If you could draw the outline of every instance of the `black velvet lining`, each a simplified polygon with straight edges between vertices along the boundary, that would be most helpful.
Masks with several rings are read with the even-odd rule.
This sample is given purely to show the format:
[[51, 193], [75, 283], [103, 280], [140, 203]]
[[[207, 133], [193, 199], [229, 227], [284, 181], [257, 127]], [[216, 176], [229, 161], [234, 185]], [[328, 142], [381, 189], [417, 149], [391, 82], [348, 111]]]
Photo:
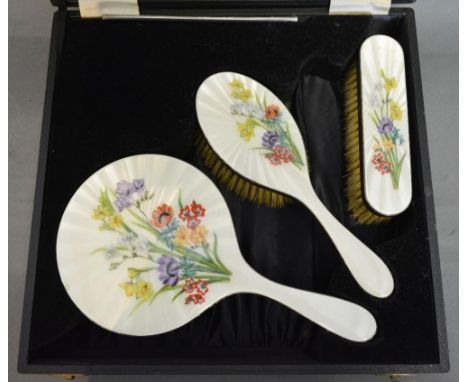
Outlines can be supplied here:
[[[332, 17], [317, 15], [298, 23], [250, 22], [184, 22], [68, 20], [55, 89], [32, 321], [29, 358], [31, 363], [104, 364], [237, 364], [312, 364], [316, 363], [383, 364], [422, 364], [438, 362], [438, 348], [423, 197], [424, 193], [415, 138], [412, 144], [413, 155], [414, 199], [409, 209], [389, 224], [370, 227], [357, 227], [347, 214], [343, 189], [342, 90], [340, 80], [345, 68], [366, 36], [378, 33], [390, 34], [406, 43], [400, 32], [402, 16], [368, 17]], [[227, 298], [186, 326], [166, 334], [140, 338], [118, 335], [102, 329], [85, 318], [68, 298], [57, 273], [55, 246], [58, 225], [65, 206], [79, 185], [94, 172], [106, 164], [123, 157], [141, 153], [162, 153], [188, 161], [207, 173], [194, 147], [194, 136], [198, 128], [195, 110], [195, 92], [206, 77], [221, 70], [243, 73], [263, 83], [282, 99], [296, 118], [303, 133], [312, 169], [311, 176], [317, 193], [331, 211], [365, 242], [375, 250], [390, 267], [395, 277], [396, 290], [389, 299], [379, 300], [366, 295], [353, 280], [328, 237], [312, 215], [299, 202], [280, 209], [271, 209], [240, 200], [221, 188], [233, 216], [241, 249], [247, 261], [259, 272], [275, 281], [296, 287], [335, 295], [361, 304], [375, 314], [380, 330], [370, 343], [357, 344], [338, 338], [277, 303], [258, 296], [243, 295]], [[412, 134], [418, 135], [414, 123]]]

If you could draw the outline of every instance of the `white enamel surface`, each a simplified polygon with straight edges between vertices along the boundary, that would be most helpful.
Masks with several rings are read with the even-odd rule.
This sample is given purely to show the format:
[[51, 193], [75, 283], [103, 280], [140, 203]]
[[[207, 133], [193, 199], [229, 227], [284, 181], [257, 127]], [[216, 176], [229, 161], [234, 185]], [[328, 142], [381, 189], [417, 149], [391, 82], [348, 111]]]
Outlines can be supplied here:
[[[367, 39], [363, 44], [360, 51], [360, 72], [362, 107], [363, 181], [365, 198], [372, 209], [382, 215], [391, 216], [401, 213], [409, 206], [412, 196], [410, 141], [408, 123], [405, 66], [403, 50], [396, 40], [390, 37], [382, 35], [376, 35]], [[398, 128], [404, 139], [403, 145], [396, 145], [397, 154], [400, 159], [405, 155], [402, 166], [398, 189], [394, 189], [390, 174], [383, 175], [375, 169], [373, 163], [375, 140], [381, 137], [371, 116], [375, 110], [380, 113], [378, 100], [385, 97], [384, 81], [380, 74], [382, 68], [387, 76], [396, 78], [397, 86], [391, 92], [391, 97], [400, 107], [402, 113], [401, 120], [394, 120], [394, 126]], [[387, 114], [384, 107], [383, 115]]]
[[[309, 181], [304, 144], [294, 120], [287, 108], [272, 92], [254, 80], [240, 74], [228, 72], [216, 74], [206, 79], [200, 87], [197, 93], [196, 100], [197, 115], [202, 129], [206, 137], [216, 152], [221, 153], [224, 161], [232, 168], [239, 172], [248, 179], [284, 193], [289, 193], [291, 184], [299, 180], [307, 184]], [[285, 164], [278, 166], [272, 166], [256, 148], [262, 147], [262, 135], [264, 131], [260, 128], [256, 128], [254, 137], [248, 142], [241, 138], [236, 127], [236, 122], [242, 122], [245, 118], [231, 115], [231, 107], [235, 102], [230, 96], [229, 83], [234, 80], [242, 80], [248, 88], [262, 100], [266, 98], [268, 104], [274, 104], [279, 105], [282, 112], [282, 118], [288, 123], [291, 130], [291, 135], [306, 165], [301, 170], [291, 164]]]
[[290, 131], [296, 145], [301, 153], [305, 157], [304, 144], [299, 130], [293, 118], [281, 101], [262, 85], [252, 79], [237, 73], [218, 73], [205, 80], [198, 90], [196, 101], [197, 113], [200, 125], [208, 141], [215, 152], [232, 168], [246, 178], [270, 188], [292, 196], [304, 203], [318, 219], [329, 235], [352, 274], [361, 287], [368, 293], [380, 298], [388, 297], [392, 292], [394, 285], [392, 275], [387, 267], [380, 258], [346, 229], [324, 206], [316, 195], [311, 184], [306, 160], [302, 171], [290, 164], [283, 164], [279, 166], [272, 166], [255, 148], [261, 144], [261, 138], [257, 131], [251, 141], [247, 142], [240, 137], [235, 124], [240, 118], [231, 114], [231, 106], [233, 102], [228, 85], [233, 80], [241, 80], [255, 92], [261, 95], [265, 94], [269, 103], [274, 103], [280, 105], [289, 124]]
[[[59, 229], [57, 240], [57, 259], [60, 276], [69, 295], [78, 308], [92, 321], [109, 330], [124, 334], [141, 336], [162, 333], [184, 325], [221, 299], [235, 293], [256, 293], [275, 299], [327, 329], [352, 341], [368, 341], [376, 332], [376, 322], [367, 310], [355, 304], [336, 298], [286, 287], [270, 281], [253, 271], [244, 260], [239, 250], [229, 211], [221, 195], [214, 184], [202, 173], [187, 163], [170, 157], [159, 155], [137, 155], [111, 163], [94, 174], [78, 189], [66, 208]], [[95, 249], [116, 241], [115, 232], [98, 231], [99, 222], [90, 218], [96, 206], [100, 191], [105, 188], [112, 190], [119, 181], [144, 178], [147, 191], [155, 192], [153, 199], [141, 207], [146, 214], [162, 202], [177, 207], [178, 189], [182, 191], [183, 200], [189, 202], [195, 200], [207, 208], [204, 223], [209, 231], [209, 241], [215, 231], [217, 235], [219, 257], [232, 273], [230, 282], [210, 284], [205, 303], [198, 305], [185, 305], [182, 298], [172, 302], [173, 292], [162, 293], [150, 304], [143, 304], [135, 311], [135, 298], [126, 296], [118, 285], [127, 279], [127, 267], [147, 267], [147, 260], [137, 258], [129, 259], [125, 265], [108, 271], [109, 262], [103, 253], [91, 254]], [[157, 291], [161, 285], [156, 270], [146, 273]], [[132, 216], [125, 210], [121, 213], [126, 223], [132, 227]], [[155, 240], [149, 233], [146, 239]], [[139, 236], [145, 238], [140, 229]]]

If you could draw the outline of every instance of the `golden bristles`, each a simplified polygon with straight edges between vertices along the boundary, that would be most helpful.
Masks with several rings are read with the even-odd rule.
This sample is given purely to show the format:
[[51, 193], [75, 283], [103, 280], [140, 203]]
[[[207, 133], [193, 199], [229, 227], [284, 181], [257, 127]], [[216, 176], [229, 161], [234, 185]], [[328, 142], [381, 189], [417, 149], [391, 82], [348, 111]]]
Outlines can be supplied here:
[[386, 222], [391, 218], [378, 215], [368, 209], [363, 199], [361, 179], [360, 146], [359, 121], [359, 96], [357, 66], [354, 62], [346, 71], [343, 85], [344, 89], [344, 114], [345, 134], [344, 139], [346, 170], [346, 184], [345, 188], [348, 204], [348, 210], [356, 221], [361, 224], [372, 224]]
[[205, 137], [200, 132], [196, 138], [195, 143], [199, 153], [205, 164], [212, 173], [227, 190], [233, 192], [241, 198], [250, 200], [258, 204], [262, 204], [271, 207], [282, 207], [287, 203], [289, 203], [293, 200], [290, 197], [267, 188], [258, 185], [240, 176], [225, 164], [218, 156], [210, 146]]

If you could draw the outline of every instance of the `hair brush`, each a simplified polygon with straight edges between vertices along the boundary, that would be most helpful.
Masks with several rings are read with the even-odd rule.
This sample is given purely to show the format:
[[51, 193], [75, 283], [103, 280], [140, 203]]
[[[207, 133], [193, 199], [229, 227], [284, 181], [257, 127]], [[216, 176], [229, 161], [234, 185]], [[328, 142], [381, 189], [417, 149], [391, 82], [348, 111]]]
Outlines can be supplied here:
[[[272, 92], [256, 81], [240, 74], [227, 72], [214, 74], [205, 80], [198, 90], [196, 98], [196, 110], [201, 129], [212, 151], [205, 159], [215, 162], [221, 160], [231, 169], [221, 173], [226, 183], [231, 178], [240, 176], [270, 189], [290, 196], [302, 202], [317, 218], [329, 235], [358, 284], [367, 292], [377, 297], [387, 297], [393, 290], [393, 278], [387, 267], [381, 259], [350, 232], [331, 214], [319, 199], [312, 186], [310, 179], [305, 149], [301, 134], [297, 125], [286, 107]], [[232, 187], [241, 189], [242, 182], [237, 179]], [[261, 197], [271, 201], [272, 197], [270, 193], [268, 197]], [[219, 171], [215, 175], [220, 176]]]
[[368, 38], [361, 46], [358, 63], [352, 62], [346, 71], [343, 85], [344, 89], [344, 136], [346, 167], [346, 194], [349, 212], [359, 224], [372, 224], [386, 222], [392, 217], [404, 211], [409, 205], [412, 195], [409, 138], [404, 59], [403, 51], [400, 45], [390, 37], [382, 35], [376, 35]]

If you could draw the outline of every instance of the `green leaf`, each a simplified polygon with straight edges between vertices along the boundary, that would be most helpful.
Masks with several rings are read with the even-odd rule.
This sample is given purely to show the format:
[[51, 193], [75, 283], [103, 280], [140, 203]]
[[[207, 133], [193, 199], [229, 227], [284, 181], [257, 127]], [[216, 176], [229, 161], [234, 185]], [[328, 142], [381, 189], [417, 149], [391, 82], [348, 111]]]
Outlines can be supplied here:
[[90, 252], [90, 255], [94, 255], [94, 254], [102, 252], [106, 252], [107, 250], [107, 248], [103, 247], [101, 247], [94, 250], [95, 251]]
[[178, 193], [178, 204], [180, 209], [183, 209], [184, 205], [183, 207], [182, 198], [181, 191], [179, 188]]
[[109, 210], [110, 213], [113, 214], [115, 213], [115, 210], [109, 198], [108, 194], [107, 189], [102, 190], [99, 197], [99, 204], [103, 207]]
[[215, 232], [214, 235], [213, 254], [214, 258], [215, 256], [216, 261], [222, 269], [226, 275], [231, 275], [231, 273], [224, 264], [221, 260], [218, 255], [218, 245], [217, 236]]
[[180, 291], [176, 294], [173, 296], [172, 301], [172, 302], [176, 300], [179, 296], [183, 294], [184, 290], [183, 291], [183, 286]]
[[149, 301], [149, 304], [151, 304], [157, 296], [161, 294], [162, 293], [173, 290], [176, 290], [182, 287], [181, 285], [172, 286], [168, 285], [165, 285], [159, 289], [151, 298]]

